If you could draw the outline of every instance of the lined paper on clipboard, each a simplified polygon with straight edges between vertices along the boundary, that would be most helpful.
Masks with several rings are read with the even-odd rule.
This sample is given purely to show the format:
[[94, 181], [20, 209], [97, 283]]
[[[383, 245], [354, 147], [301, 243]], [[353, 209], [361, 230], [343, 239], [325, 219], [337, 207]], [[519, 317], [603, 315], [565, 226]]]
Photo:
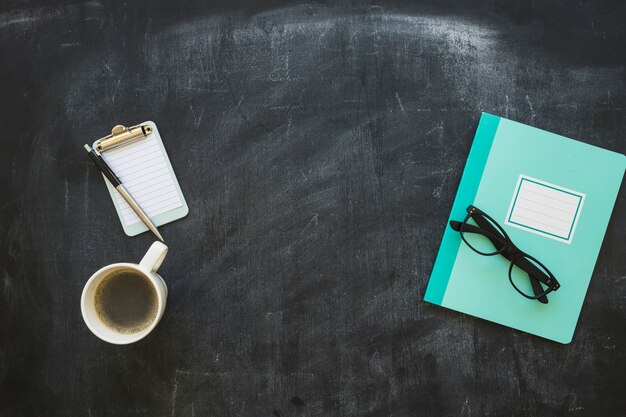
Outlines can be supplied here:
[[[102, 156], [121, 181], [130, 194], [153, 222], [157, 226], [167, 223], [185, 216], [188, 212], [188, 208], [162, 142], [156, 126], [151, 122], [145, 122], [152, 126], [152, 133], [144, 137], [135, 139], [130, 142], [102, 152]], [[131, 236], [136, 235], [148, 229], [118, 192], [106, 181], [122, 224], [126, 233]]]

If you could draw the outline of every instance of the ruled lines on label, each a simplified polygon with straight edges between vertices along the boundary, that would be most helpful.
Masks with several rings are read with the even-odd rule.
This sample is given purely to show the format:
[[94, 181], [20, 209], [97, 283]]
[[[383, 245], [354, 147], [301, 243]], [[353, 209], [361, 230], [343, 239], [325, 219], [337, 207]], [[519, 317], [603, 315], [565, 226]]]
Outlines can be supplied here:
[[585, 197], [585, 194], [571, 190], [527, 176], [521, 175], [518, 181], [508, 213], [506, 223], [512, 226], [568, 243], [572, 240]]

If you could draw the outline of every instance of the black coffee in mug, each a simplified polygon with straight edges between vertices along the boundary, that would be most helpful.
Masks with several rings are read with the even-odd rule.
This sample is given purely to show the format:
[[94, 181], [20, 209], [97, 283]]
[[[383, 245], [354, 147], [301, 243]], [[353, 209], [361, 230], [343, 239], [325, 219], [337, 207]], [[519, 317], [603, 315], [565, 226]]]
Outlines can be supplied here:
[[102, 279], [95, 291], [95, 310], [98, 317], [105, 325], [114, 331], [125, 334], [131, 334], [139, 332], [149, 327], [156, 318], [158, 307], [158, 298], [157, 293], [150, 279], [140, 272], [129, 268], [114, 271]]

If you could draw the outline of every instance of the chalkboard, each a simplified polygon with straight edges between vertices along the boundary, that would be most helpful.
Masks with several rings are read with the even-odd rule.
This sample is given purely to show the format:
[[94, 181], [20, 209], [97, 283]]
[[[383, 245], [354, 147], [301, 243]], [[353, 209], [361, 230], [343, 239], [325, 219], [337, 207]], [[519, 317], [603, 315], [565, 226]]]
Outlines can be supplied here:
[[[622, 186], [572, 344], [564, 346], [422, 302], [423, 295], [481, 112], [486, 111], [626, 154], [626, 57], [625, 6], [621, 1], [468, 1], [368, 3], [283, 3], [178, 1], [130, 2], [13, 0], [0, 5], [0, 173], [0, 416], [485, 416], [626, 416], [626, 256], [626, 194]], [[98, 340], [83, 324], [79, 303], [82, 287], [93, 271], [112, 262], [137, 262], [153, 240], [153, 236], [125, 237], [102, 179], [81, 147], [108, 133], [113, 125], [155, 120], [191, 210], [186, 218], [160, 228], [171, 250], [160, 271], [169, 288], [168, 308], [155, 332], [135, 345], [113, 346]]]

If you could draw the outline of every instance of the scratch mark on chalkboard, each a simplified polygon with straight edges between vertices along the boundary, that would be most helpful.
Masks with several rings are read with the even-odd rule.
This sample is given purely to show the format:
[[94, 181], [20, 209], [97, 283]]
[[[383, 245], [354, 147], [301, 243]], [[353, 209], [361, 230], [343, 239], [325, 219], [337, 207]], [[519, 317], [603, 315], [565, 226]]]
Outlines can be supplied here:
[[[176, 369], [176, 372], [174, 374], [174, 387], [172, 390], [172, 397], [170, 401], [171, 409], [171, 416], [174, 417], [176, 409], [176, 402], [178, 399], [178, 385], [179, 387], [178, 375], [189, 375], [192, 373], [183, 369]], [[192, 404], [192, 413], [193, 411], [193, 402]], [[207, 375], [204, 372], [203, 375]]]
[[148, 44], [148, 36], [151, 31], [152, 23], [152, 18], [148, 18], [147, 21], [146, 29], [144, 33], [144, 43]]
[[315, 224], [316, 228], [318, 225], [318, 214], [317, 211], [302, 231], [303, 234], [312, 224]]
[[40, 7], [41, 8], [22, 9], [0, 14], [0, 28], [12, 25], [28, 25], [44, 21], [53, 20], [63, 16], [70, 11], [76, 8], [72, 7], [67, 9]]
[[18, 197], [14, 199], [7, 202], [1, 206], [0, 205], [0, 210], [2, 210], [17, 202], [22, 200], [24, 198], [22, 197]]
[[597, 31], [593, 22], [591, 22], [591, 25], [594, 35], [599, 38], [604, 39], [606, 38], [606, 31], [600, 32]]
[[67, 165], [64, 165], [64, 217], [67, 217], [69, 210], [69, 184], [67, 174]]
[[505, 118], [509, 118], [510, 100], [508, 95], [505, 95]]
[[469, 399], [469, 397], [466, 397], [464, 402], [462, 406], [461, 414], [464, 416], [470, 417], [471, 415], [471, 407]]
[[433, 133], [438, 132], [440, 135], [443, 131], [443, 122], [441, 121], [440, 120], [439, 124], [434, 127], [425, 133], [426, 136], [432, 135]]
[[432, 170], [432, 169], [422, 174], [417, 174], [416, 177], [418, 179], [425, 179], [430, 178], [434, 176], [445, 175], [451, 174], [454, 170], [454, 167], [450, 166], [450, 167], [442, 169], [436, 169]]
[[448, 178], [448, 173], [444, 174], [441, 184], [433, 190], [433, 196], [438, 199], [440, 198], [441, 194], [441, 193]]
[[526, 94], [525, 98], [530, 110], [531, 114], [531, 121], [534, 121], [535, 119], [536, 114], [528, 94], [527, 96]]
[[53, 264], [55, 272], [57, 276], [57, 277], [61, 277], [60, 269], [59, 268], [58, 264], [60, 257], [60, 253], [62, 246], [63, 248], [63, 243], [59, 243], [54, 251]]
[[292, 118], [291, 110], [288, 115], [287, 132], [287, 140], [289, 140], [291, 136]]
[[115, 102], [116, 95], [121, 83], [122, 78], [124, 75], [124, 71], [122, 74], [117, 81], [117, 82], [112, 95], [112, 102]]
[[437, 126], [436, 126], [431, 129], [424, 135], [429, 136], [430, 136], [435, 133], [437, 133], [437, 139], [439, 142], [443, 142], [444, 138], [444, 125], [443, 121], [440, 121]]
[[571, 402], [568, 407], [568, 412], [577, 412], [584, 409], [584, 407], [580, 406], [577, 405], [577, 396], [576, 394], [572, 394], [572, 398]]
[[175, 415], [177, 396], [179, 384], [178, 379], [179, 370], [177, 370], [174, 377], [174, 386], [172, 392], [171, 401], [171, 416], [174, 417]]
[[84, 184], [84, 191], [83, 195], [84, 207], [84, 211], [85, 215], [88, 215], [89, 211], [89, 200], [88, 196], [89, 186], [89, 177], [90, 167], [87, 165], [85, 165], [86, 169]]
[[211, 83], [211, 75], [213, 75], [213, 80], [217, 81], [217, 73], [215, 60], [213, 50], [213, 39], [212, 35], [209, 35], [207, 41], [208, 42], [207, 49], [209, 71], [207, 71], [207, 81]]
[[187, 370], [180, 369], [176, 369], [176, 375], [180, 375], [180, 374], [184, 375], [188, 375], [192, 374], [192, 372]]
[[582, 82], [586, 82], [589, 68], [588, 66], [585, 66], [583, 73]]
[[238, 112], [239, 109], [244, 99], [244, 95], [242, 95], [236, 105], [234, 111], [237, 112]]
[[192, 113], [192, 117], [194, 122], [194, 126], [197, 128], [200, 126], [202, 118], [204, 114], [204, 108], [202, 108], [202, 110], [199, 115], [195, 114], [197, 113], [195, 112], [192, 104], [191, 103], [189, 107]]
[[289, 55], [287, 54], [282, 61], [282, 65], [277, 67], [269, 74], [269, 78], [271, 81], [280, 82], [284, 81], [288, 82], [291, 81], [289, 66]]
[[396, 92], [395, 95], [397, 102], [402, 112], [406, 119], [407, 118], [408, 118], [405, 110], [401, 100], [399, 96], [398, 92]]

